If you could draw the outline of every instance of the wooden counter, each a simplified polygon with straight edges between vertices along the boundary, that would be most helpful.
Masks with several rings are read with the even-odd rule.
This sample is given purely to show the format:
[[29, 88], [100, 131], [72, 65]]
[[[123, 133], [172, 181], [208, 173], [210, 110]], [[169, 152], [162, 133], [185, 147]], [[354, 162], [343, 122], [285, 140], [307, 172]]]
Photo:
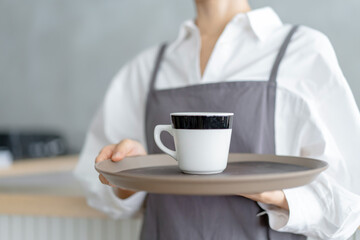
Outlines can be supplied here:
[[106, 215], [88, 206], [84, 197], [61, 196], [18, 194], [0, 194], [0, 214], [9, 215], [20, 215], [43, 216], [59, 217], [82, 218], [107, 218]]
[[[43, 181], [45, 186], [48, 177], [67, 174], [66, 176], [70, 176], [77, 163], [78, 156], [63, 156], [46, 159], [36, 159], [15, 161], [11, 167], [0, 169], [0, 183], [3, 182], [2, 189], [0, 186], [0, 214], [9, 215], [21, 215], [44, 216], [64, 217], [87, 218], [106, 218], [106, 215], [88, 206], [85, 198], [79, 193], [78, 195], [70, 194], [57, 194], [56, 189], [49, 191], [43, 191], [37, 195], [35, 190], [32, 193], [32, 187], [26, 180], [37, 177]], [[10, 186], [11, 190], [4, 188], [8, 181], [22, 179], [16, 186], [20, 187], [16, 187]], [[25, 187], [21, 187], [22, 180], [24, 183]], [[35, 189], [39, 186], [35, 184], [33, 187]], [[74, 179], [74, 185], [78, 184]], [[61, 182], [57, 187], [61, 188]]]
[[67, 172], [71, 171], [75, 168], [78, 158], [77, 154], [74, 156], [65, 156], [50, 158], [46, 158], [26, 160], [19, 160], [15, 161], [12, 165], [6, 168], [0, 168], [0, 180], [2, 178], [23, 176], [36, 175], [46, 173], [50, 173]]

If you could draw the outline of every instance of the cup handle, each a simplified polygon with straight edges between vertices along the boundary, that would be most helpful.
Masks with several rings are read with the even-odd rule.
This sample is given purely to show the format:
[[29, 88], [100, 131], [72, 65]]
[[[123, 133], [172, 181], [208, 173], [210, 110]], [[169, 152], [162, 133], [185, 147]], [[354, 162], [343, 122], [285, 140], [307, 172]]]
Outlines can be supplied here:
[[176, 151], [174, 151], [166, 147], [162, 142], [160, 136], [162, 131], [167, 131], [172, 137], [173, 135], [173, 130], [171, 125], [157, 125], [154, 130], [154, 139], [158, 147], [164, 152], [172, 157], [176, 160]]

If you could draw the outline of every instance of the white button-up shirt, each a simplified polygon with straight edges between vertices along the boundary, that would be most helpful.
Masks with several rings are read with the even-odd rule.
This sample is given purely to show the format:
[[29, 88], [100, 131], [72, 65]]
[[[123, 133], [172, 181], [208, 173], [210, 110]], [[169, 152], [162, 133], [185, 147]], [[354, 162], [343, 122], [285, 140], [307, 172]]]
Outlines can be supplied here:
[[[271, 229], [303, 234], [313, 238], [328, 239], [347, 239], [360, 224], [360, 197], [349, 191], [350, 178], [347, 165], [360, 171], [360, 115], [352, 94], [339, 66], [333, 49], [327, 37], [315, 30], [302, 25], [293, 37], [279, 70], [275, 112], [275, 132], [276, 154], [311, 157], [328, 161], [330, 168], [313, 182], [305, 186], [284, 190], [290, 210], [286, 211], [270, 205], [258, 204], [268, 213]], [[170, 44], [165, 54], [155, 85], [156, 90], [225, 81], [256, 81], [269, 79], [270, 71], [279, 49], [291, 26], [283, 23], [271, 8], [263, 8], [244, 14], [238, 14], [227, 25], [216, 44], [203, 75], [200, 74], [199, 55], [201, 44], [199, 30], [192, 20], [187, 21], [181, 26], [178, 38]], [[159, 46], [157, 46], [142, 53], [123, 67], [111, 83], [101, 107], [96, 114], [89, 131], [75, 173], [87, 190], [89, 204], [115, 218], [125, 218], [138, 213], [146, 196], [146, 192], [139, 192], [124, 200], [117, 198], [112, 188], [101, 184], [94, 168], [94, 160], [101, 148], [108, 144], [118, 143], [122, 139], [129, 138], [137, 140], [146, 146], [144, 126], [145, 105], [151, 76]], [[358, 189], [360, 184], [359, 174], [355, 175]]]

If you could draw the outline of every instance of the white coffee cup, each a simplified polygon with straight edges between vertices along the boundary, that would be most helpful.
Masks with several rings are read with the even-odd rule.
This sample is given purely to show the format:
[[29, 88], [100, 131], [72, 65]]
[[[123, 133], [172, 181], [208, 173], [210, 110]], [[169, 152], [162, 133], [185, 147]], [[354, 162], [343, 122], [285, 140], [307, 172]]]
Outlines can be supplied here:
[[[186, 112], [182, 113], [170, 113], [172, 125], [157, 125], [154, 130], [154, 136], [157, 146], [164, 152], [177, 160], [180, 170], [189, 174], [213, 174], [222, 172], [226, 168], [228, 158], [232, 129], [233, 113], [213, 113], [191, 112]], [[161, 131], [166, 131], [173, 136], [175, 144], [175, 151], [171, 150], [164, 145], [160, 138]]]

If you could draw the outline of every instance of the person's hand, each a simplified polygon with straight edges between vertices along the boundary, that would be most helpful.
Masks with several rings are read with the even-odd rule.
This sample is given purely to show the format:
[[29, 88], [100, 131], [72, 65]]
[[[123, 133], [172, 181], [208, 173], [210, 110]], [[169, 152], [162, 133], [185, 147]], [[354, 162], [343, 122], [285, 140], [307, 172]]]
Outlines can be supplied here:
[[282, 190], [278, 190], [274, 191], [270, 191], [256, 194], [243, 194], [239, 195], [242, 196], [258, 202], [274, 205], [283, 209], [288, 210], [289, 210], [288, 202], [284, 193]]
[[[105, 160], [110, 159], [115, 162], [120, 161], [126, 157], [132, 156], [147, 155], [146, 151], [142, 145], [138, 142], [133, 140], [128, 139], [124, 139], [119, 143], [106, 146], [102, 149], [96, 158], [95, 162], [97, 163]], [[117, 188], [117, 195], [123, 199], [128, 197], [135, 193], [134, 191], [123, 189]], [[101, 174], [99, 174], [99, 179], [102, 183], [110, 186], [115, 187], [114, 185], [110, 184], [108, 180]]]

